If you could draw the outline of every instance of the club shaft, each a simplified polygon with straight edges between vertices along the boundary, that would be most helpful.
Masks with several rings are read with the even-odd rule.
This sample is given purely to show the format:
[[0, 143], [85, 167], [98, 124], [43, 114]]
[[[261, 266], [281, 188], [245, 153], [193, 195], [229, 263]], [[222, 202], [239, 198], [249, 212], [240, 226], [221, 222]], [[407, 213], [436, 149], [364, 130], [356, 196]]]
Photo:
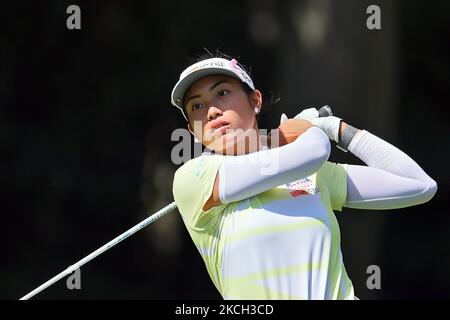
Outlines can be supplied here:
[[175, 209], [177, 206], [175, 202], [171, 203], [154, 214], [150, 216], [130, 229], [104, 245], [87, 256], [76, 263], [70, 266], [62, 272], [57, 275], [49, 280], [26, 295], [19, 300], [27, 300], [44, 290], [58, 281], [71, 273], [82, 266], [127, 238], [148, 225], [153, 222]]

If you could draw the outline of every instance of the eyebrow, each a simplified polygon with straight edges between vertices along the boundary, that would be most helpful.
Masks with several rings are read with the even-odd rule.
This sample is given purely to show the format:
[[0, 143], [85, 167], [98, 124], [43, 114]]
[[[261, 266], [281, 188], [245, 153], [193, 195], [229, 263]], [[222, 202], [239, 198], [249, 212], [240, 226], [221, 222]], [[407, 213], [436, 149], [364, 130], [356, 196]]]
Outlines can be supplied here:
[[[213, 90], [215, 88], [222, 83], [228, 83], [230, 82], [225, 80], [221, 80], [219, 81], [213, 85], [208, 89], [209, 92]], [[184, 104], [186, 106], [189, 100], [196, 98], [198, 98], [202, 96], [200, 95], [195, 95], [190, 97], [189, 97]]]

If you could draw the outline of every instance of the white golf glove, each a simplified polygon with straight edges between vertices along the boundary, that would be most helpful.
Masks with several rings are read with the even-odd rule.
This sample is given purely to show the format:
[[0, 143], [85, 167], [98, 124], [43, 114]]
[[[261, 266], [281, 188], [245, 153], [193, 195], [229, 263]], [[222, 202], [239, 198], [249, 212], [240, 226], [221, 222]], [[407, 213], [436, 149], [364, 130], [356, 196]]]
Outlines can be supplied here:
[[[319, 117], [319, 114], [317, 109], [313, 108], [309, 108], [304, 110], [295, 116], [294, 119], [303, 119], [309, 121]], [[281, 124], [288, 120], [288, 118], [284, 113], [281, 115], [280, 124]]]
[[[342, 119], [334, 116], [323, 117], [319, 117], [318, 110], [314, 108], [310, 108], [304, 110], [295, 116], [294, 119], [303, 119], [309, 121], [316, 126], [323, 130], [331, 140], [335, 141], [336, 143], [339, 142], [339, 133], [340, 123]], [[280, 120], [280, 124], [288, 120], [288, 117], [283, 113]]]

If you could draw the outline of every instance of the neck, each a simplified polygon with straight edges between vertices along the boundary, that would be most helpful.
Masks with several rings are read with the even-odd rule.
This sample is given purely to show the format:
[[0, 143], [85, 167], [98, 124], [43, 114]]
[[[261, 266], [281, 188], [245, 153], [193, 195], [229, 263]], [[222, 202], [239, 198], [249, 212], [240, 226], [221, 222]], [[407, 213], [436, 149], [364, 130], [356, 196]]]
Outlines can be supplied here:
[[[245, 148], [240, 153], [236, 144], [233, 147], [233, 152], [230, 152], [225, 155], [234, 155], [234, 156], [253, 153], [254, 152], [261, 151], [269, 148], [268, 145], [268, 139], [266, 135], [259, 135], [259, 133], [257, 130], [257, 136], [256, 143], [250, 143], [246, 139]], [[207, 147], [205, 147], [205, 153], [212, 154], [223, 154], [223, 153], [212, 150]]]

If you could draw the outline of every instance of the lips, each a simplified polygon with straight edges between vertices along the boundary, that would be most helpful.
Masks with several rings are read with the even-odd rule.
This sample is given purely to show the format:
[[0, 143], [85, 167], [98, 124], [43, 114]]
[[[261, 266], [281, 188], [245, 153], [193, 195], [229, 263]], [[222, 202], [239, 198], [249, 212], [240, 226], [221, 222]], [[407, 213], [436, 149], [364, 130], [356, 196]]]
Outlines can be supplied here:
[[214, 131], [218, 129], [222, 132], [231, 125], [230, 124], [229, 122], [217, 119], [217, 120], [212, 121], [211, 125], [211, 129]]
[[227, 129], [231, 127], [231, 126], [232, 125], [229, 124], [221, 126], [216, 129], [214, 129], [215, 132], [218, 131], [223, 135], [225, 134]]

